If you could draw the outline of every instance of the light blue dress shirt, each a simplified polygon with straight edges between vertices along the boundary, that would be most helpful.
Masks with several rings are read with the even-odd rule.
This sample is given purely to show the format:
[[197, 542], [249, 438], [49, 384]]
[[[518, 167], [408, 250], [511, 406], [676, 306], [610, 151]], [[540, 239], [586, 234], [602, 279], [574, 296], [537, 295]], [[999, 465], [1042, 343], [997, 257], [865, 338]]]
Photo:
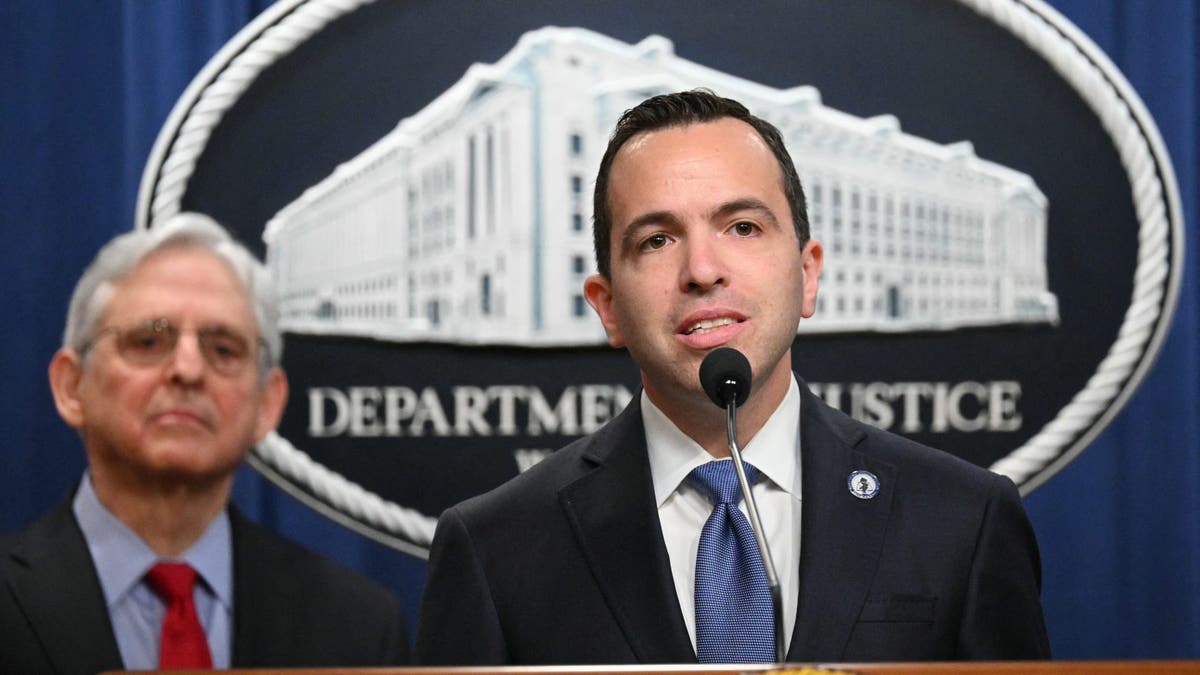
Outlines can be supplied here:
[[229, 668], [231, 655], [233, 604], [231, 529], [227, 513], [223, 511], [208, 527], [197, 541], [179, 558], [159, 558], [141, 538], [109, 511], [97, 498], [89, 475], [86, 471], [73, 503], [73, 510], [85, 538], [100, 581], [124, 666], [127, 670], [145, 670], [158, 668], [159, 642], [166, 605], [144, 581], [144, 575], [159, 561], [186, 562], [199, 573], [194, 595], [198, 617], [207, 637], [214, 668]]

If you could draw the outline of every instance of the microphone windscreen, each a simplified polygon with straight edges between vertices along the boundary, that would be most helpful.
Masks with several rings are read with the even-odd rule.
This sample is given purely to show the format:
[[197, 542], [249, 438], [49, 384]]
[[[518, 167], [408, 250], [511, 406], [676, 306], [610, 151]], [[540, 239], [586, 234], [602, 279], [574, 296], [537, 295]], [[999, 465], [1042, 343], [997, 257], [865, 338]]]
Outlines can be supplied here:
[[723, 347], [714, 350], [705, 357], [700, 366], [699, 375], [702, 386], [709, 397], [718, 407], [725, 408], [730, 400], [734, 400], [738, 407], [748, 398], [751, 382], [751, 367], [746, 357], [740, 352], [731, 348]]

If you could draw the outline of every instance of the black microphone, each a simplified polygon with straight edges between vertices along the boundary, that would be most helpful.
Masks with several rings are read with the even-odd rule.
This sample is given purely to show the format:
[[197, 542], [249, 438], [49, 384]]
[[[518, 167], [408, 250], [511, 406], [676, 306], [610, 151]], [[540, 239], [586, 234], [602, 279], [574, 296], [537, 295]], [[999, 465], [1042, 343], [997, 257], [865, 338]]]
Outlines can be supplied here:
[[721, 408], [725, 408], [732, 399], [738, 407], [748, 399], [751, 380], [751, 367], [746, 357], [736, 349], [721, 347], [710, 352], [703, 360], [700, 367], [699, 375], [703, 388], [711, 400]]
[[723, 347], [711, 351], [702, 361], [699, 371], [701, 385], [711, 400], [718, 406], [726, 410], [728, 447], [733, 460], [743, 498], [759, 551], [772, 600], [776, 661], [781, 664], [785, 661], [781, 595], [779, 581], [755, 501], [748, 482], [740, 450], [737, 443], [736, 422], [736, 408], [747, 401], [751, 387], [752, 370], [747, 358], [739, 350]]

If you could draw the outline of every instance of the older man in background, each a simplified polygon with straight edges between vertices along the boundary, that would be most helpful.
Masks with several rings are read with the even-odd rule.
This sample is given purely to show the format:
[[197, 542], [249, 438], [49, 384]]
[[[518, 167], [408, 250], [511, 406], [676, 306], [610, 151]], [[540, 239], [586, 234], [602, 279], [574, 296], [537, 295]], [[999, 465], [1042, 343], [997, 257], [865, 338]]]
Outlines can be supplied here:
[[111, 669], [401, 665], [408, 658], [404, 624], [395, 598], [378, 585], [249, 522], [228, 504], [234, 475], [250, 448], [278, 425], [287, 397], [287, 381], [279, 365], [282, 345], [272, 287], [266, 269], [209, 217], [183, 213], [157, 228], [123, 234], [105, 246], [79, 280], [70, 303], [63, 345], [49, 364], [50, 385], [60, 416], [81, 435], [89, 466], [77, 488], [60, 505], [23, 532], [0, 539], [0, 672], [90, 673]]

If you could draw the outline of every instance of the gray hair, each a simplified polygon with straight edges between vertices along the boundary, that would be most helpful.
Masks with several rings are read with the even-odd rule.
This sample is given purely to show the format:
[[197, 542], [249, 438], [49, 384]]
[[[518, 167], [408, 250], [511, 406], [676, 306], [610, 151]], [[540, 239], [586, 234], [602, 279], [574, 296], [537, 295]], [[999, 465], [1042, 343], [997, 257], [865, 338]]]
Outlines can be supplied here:
[[282, 339], [279, 327], [279, 312], [273, 283], [266, 267], [244, 246], [232, 238], [228, 232], [207, 215], [187, 212], [170, 217], [162, 224], [150, 229], [135, 230], [116, 237], [103, 246], [76, 284], [70, 301], [62, 346], [83, 355], [96, 334], [98, 321], [110, 302], [116, 285], [130, 274], [138, 264], [153, 254], [170, 248], [185, 247], [203, 250], [226, 263], [247, 291], [251, 299], [258, 330], [267, 347], [265, 358], [260, 359], [260, 375], [279, 364], [282, 357]]

